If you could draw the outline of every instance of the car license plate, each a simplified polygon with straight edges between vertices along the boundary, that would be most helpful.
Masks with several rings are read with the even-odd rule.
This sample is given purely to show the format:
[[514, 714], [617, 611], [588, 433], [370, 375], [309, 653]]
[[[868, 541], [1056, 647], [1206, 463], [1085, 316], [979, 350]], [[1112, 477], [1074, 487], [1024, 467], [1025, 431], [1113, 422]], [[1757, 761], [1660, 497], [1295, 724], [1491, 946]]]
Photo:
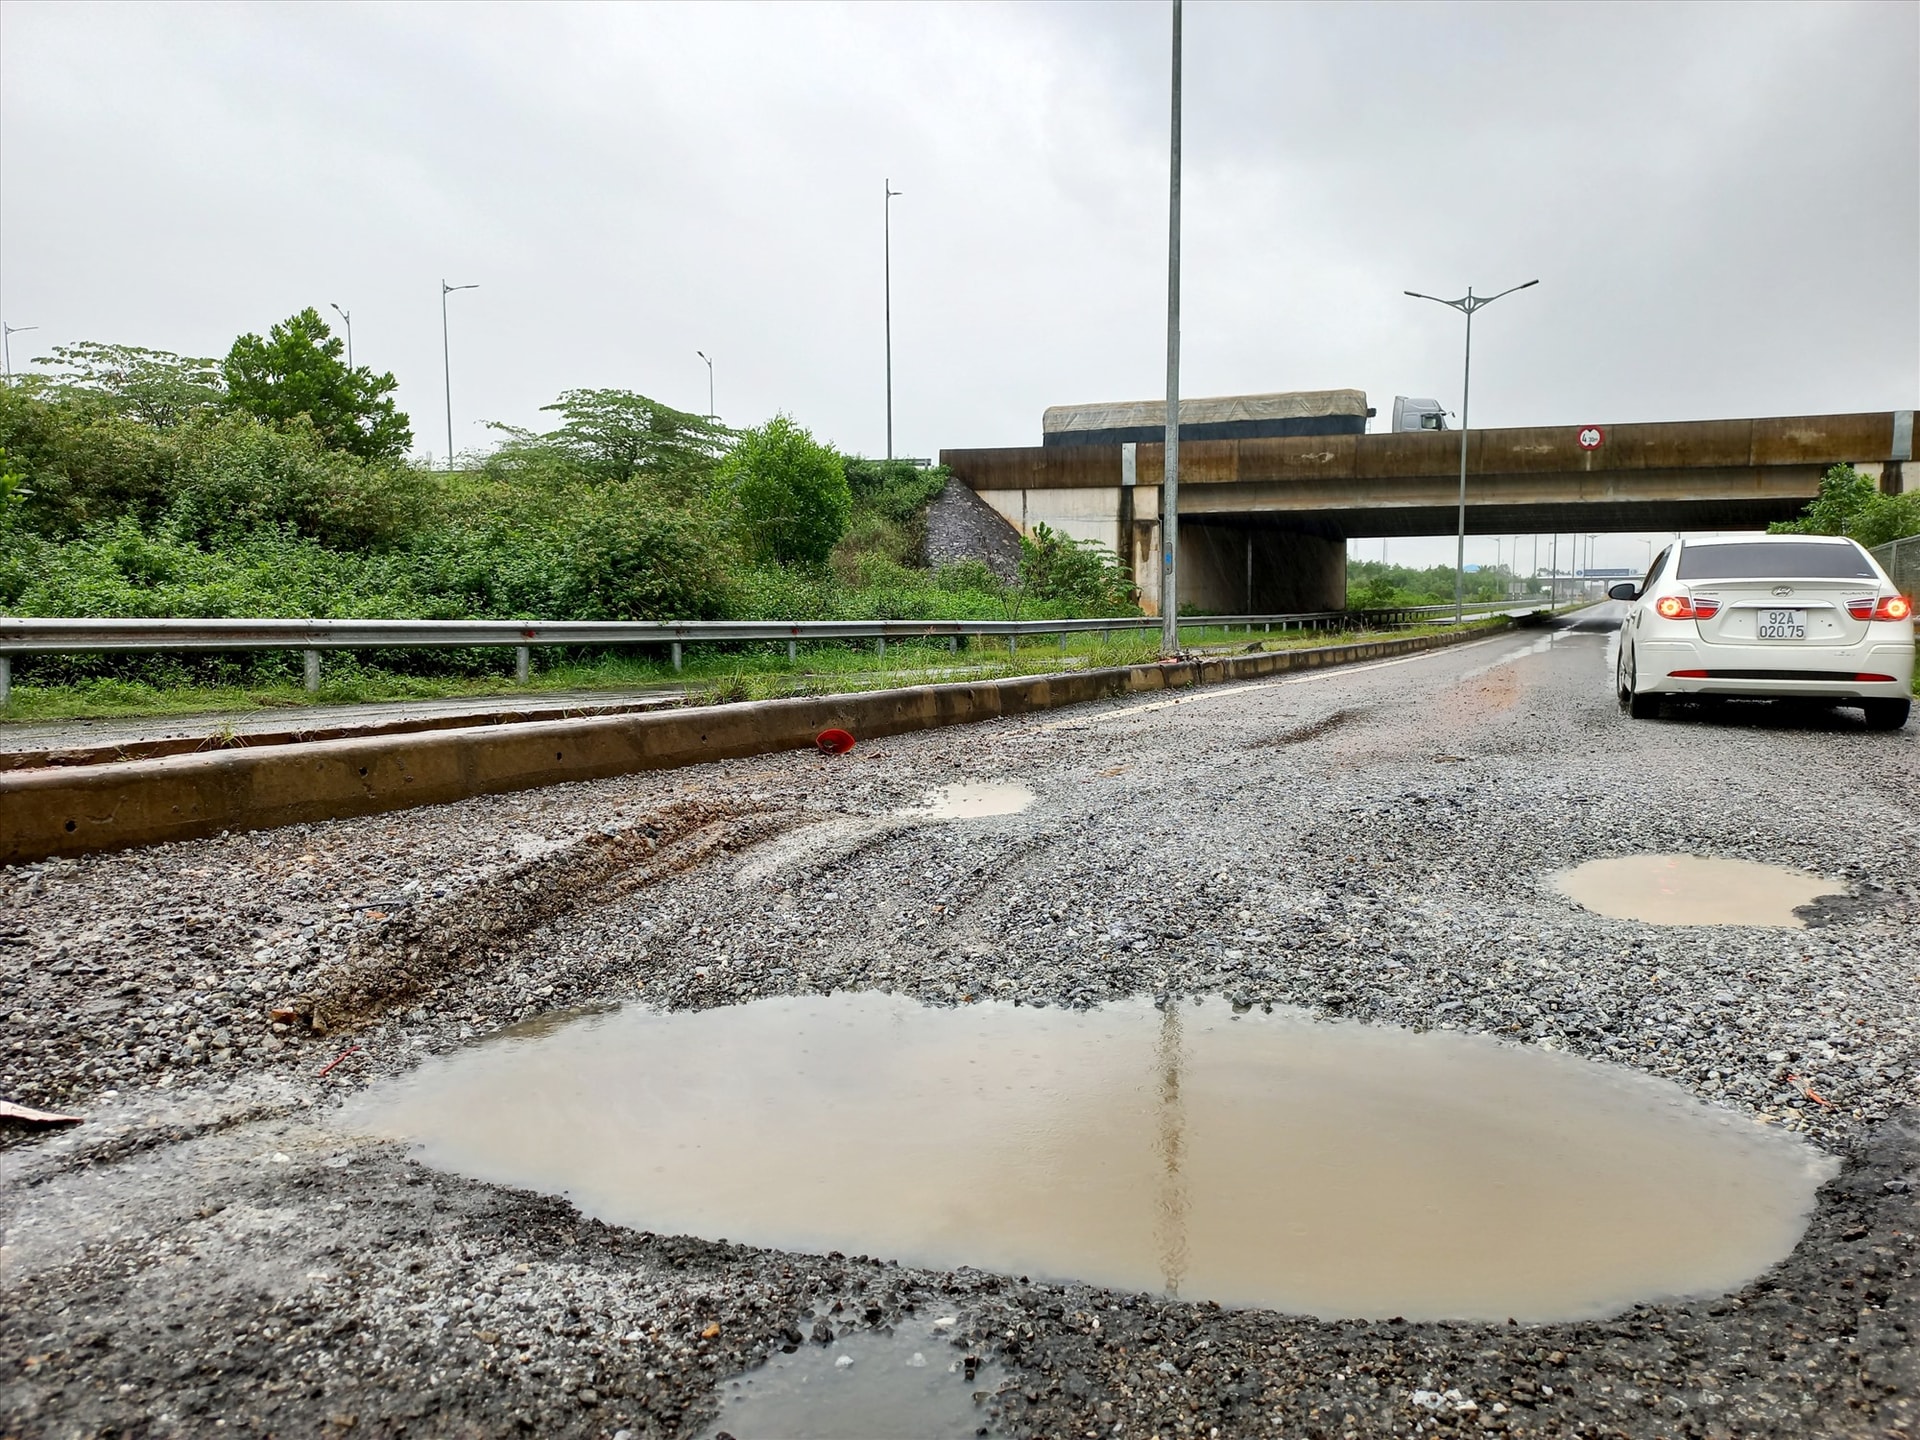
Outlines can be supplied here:
[[1758, 638], [1762, 640], [1803, 640], [1807, 638], [1807, 612], [1802, 609], [1761, 609], [1758, 613]]

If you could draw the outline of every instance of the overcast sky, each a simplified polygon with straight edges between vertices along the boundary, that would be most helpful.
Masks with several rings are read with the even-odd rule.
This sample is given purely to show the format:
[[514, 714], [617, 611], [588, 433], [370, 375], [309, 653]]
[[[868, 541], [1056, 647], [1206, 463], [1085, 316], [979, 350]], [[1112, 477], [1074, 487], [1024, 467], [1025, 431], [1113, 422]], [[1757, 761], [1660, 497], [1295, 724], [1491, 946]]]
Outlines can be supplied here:
[[[444, 455], [439, 280], [480, 285], [451, 299], [454, 443], [488, 445], [484, 419], [539, 425], [538, 407], [573, 385], [626, 387], [704, 411], [711, 354], [720, 416], [741, 425], [783, 410], [846, 450], [885, 453], [881, 186], [892, 179], [895, 452], [1036, 443], [1047, 404], [1157, 396], [1164, 384], [1169, 9], [1164, 5], [96, 5], [10, 0], [0, 7], [0, 303], [18, 365], [55, 343], [94, 338], [208, 355], [308, 304], [352, 311], [356, 360], [395, 372], [421, 450]], [[1189, 395], [1357, 386], [1386, 414], [1396, 392], [1459, 402], [1460, 317], [1401, 294], [1542, 283], [1489, 309], [1476, 327], [1475, 425], [1562, 424], [1889, 409], [1920, 399], [1920, 8], [1911, 3], [1727, 5], [1191, 5], [1186, 10], [1183, 390]]]

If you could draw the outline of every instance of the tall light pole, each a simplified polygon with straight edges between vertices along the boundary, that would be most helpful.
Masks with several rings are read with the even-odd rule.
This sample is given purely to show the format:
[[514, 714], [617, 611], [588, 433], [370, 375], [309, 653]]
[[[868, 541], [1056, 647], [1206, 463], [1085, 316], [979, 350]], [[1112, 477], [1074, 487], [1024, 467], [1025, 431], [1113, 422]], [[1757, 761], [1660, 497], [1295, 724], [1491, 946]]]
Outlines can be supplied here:
[[1463, 620], [1464, 540], [1466, 509], [1466, 490], [1471, 348], [1471, 324], [1474, 313], [1506, 295], [1538, 284], [1537, 278], [1488, 297], [1476, 297], [1470, 286], [1464, 298], [1449, 300], [1406, 290], [1407, 296], [1426, 299], [1457, 309], [1466, 316], [1466, 331], [1461, 418], [1460, 471], [1456, 557], [1456, 625]]
[[23, 333], [37, 329], [37, 326], [26, 326], [16, 327], [0, 322], [0, 356], [4, 362], [4, 377], [9, 384], [11, 377], [10, 352], [10, 336], [15, 333]]
[[705, 362], [709, 370], [709, 409], [707, 418], [711, 420], [715, 418], [714, 405], [713, 370], [713, 360], [702, 351], [697, 350], [695, 354]]
[[456, 291], [478, 288], [477, 283], [457, 286], [449, 285], [443, 278], [441, 282], [443, 321], [443, 372], [444, 376], [448, 449], [447, 454], [447, 469], [452, 472], [454, 465], [454, 452], [453, 429], [451, 414], [450, 357], [446, 296]]
[[331, 307], [342, 317], [346, 330], [346, 342], [348, 365], [349, 372], [354, 369], [352, 332], [352, 324], [350, 312], [336, 303], [329, 302]]
[[1163, 623], [1162, 650], [1167, 656], [1179, 652], [1178, 600], [1178, 549], [1180, 289], [1182, 30], [1182, 0], [1172, 0], [1171, 81], [1167, 368], [1163, 483], [1161, 497], [1162, 566], [1161, 603]]
[[885, 318], [887, 459], [892, 460], [894, 452], [891, 389], [891, 317], [890, 294], [890, 200], [904, 193], [892, 191], [889, 178], [882, 181], [885, 194], [883, 202], [883, 259]]

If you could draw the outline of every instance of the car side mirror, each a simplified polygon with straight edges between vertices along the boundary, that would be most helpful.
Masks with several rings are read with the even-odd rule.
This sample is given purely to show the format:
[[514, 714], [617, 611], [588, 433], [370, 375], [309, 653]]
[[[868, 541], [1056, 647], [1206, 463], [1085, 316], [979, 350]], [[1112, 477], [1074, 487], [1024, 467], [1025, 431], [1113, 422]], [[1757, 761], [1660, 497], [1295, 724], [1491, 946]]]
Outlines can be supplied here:
[[1631, 582], [1622, 582], [1609, 587], [1607, 594], [1609, 598], [1622, 601], [1632, 601], [1638, 599], [1641, 593], [1638, 587]]

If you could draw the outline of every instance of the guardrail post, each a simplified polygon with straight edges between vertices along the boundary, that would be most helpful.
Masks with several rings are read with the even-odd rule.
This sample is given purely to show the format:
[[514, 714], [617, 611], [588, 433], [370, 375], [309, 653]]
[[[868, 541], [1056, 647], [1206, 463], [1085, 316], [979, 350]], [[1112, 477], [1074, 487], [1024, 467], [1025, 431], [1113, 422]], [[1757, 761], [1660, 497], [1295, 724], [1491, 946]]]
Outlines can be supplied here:
[[672, 667], [675, 672], [681, 671], [683, 662], [682, 642], [675, 641], [670, 644], [670, 651]]
[[880, 660], [884, 660], [886, 651], [886, 640], [884, 636], [880, 636], [876, 638], [876, 658]]
[[526, 684], [530, 677], [530, 647], [520, 646], [515, 648], [515, 674], [516, 682], [520, 684]]
[[0, 708], [4, 708], [10, 701], [11, 677], [11, 655], [0, 655]]
[[959, 636], [956, 634], [948, 636], [948, 643], [950, 652], [957, 654], [959, 646]]
[[797, 640], [789, 639], [787, 643], [787, 654], [789, 663], [797, 663]]
[[309, 693], [318, 693], [321, 683], [321, 652], [314, 649], [303, 650], [304, 688]]
[[1017, 658], [1017, 636], [1009, 634], [1008, 638], [1010, 659]]
[[1058, 647], [1063, 654], [1066, 651], [1068, 642], [1068, 633], [1065, 631], [1061, 631], [1058, 637]]

